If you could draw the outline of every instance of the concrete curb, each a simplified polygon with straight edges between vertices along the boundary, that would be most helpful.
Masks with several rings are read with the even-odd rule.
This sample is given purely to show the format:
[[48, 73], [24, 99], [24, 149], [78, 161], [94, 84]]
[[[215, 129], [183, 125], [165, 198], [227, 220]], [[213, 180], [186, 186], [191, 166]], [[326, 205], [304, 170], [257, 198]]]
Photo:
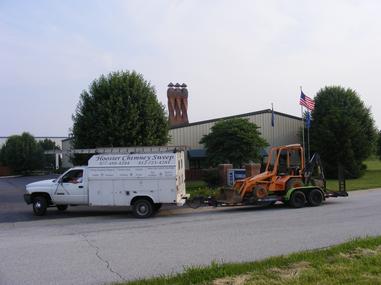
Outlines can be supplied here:
[[0, 176], [0, 179], [15, 178], [22, 177], [22, 175], [15, 175], [11, 176]]

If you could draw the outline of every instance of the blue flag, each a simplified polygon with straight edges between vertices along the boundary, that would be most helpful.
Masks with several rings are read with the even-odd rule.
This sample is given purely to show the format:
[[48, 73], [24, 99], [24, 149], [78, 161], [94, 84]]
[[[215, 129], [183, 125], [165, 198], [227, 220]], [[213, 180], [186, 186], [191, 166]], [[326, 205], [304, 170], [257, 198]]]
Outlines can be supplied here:
[[310, 112], [308, 110], [306, 113], [306, 128], [309, 129], [310, 128], [311, 120]]

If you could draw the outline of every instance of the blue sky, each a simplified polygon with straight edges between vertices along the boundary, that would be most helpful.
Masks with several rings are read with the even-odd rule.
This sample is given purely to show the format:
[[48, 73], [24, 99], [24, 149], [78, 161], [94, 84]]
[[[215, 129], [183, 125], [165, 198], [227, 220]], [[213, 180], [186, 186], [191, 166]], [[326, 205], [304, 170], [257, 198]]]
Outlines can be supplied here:
[[266, 109], [274, 103], [275, 110], [295, 115], [300, 115], [300, 108], [298, 104], [299, 86], [312, 98], [320, 88], [329, 85], [340, 85], [355, 89], [367, 106], [371, 107], [377, 126], [381, 128], [381, 104], [378, 98], [381, 69], [381, 32], [380, 1], [225, 1], [221, 0], [167, 1], [14, 1], [0, 0], [0, 137], [27, 131], [37, 136], [66, 136], [72, 125], [71, 116], [75, 111], [81, 91], [87, 88], [91, 81], [100, 75], [121, 69], [138, 71], [155, 86], [159, 100], [166, 105], [166, 87], [169, 82], [187, 83], [189, 88], [189, 118], [191, 122]]

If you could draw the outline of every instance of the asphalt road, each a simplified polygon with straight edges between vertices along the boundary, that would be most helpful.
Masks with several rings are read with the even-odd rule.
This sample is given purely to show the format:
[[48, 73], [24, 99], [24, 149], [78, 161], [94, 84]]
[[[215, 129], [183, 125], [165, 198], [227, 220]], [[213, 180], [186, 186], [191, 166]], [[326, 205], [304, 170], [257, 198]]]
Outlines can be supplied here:
[[33, 217], [30, 206], [24, 205], [22, 199], [23, 185], [36, 178], [18, 178], [16, 179], [0, 179], [0, 284], [101, 284], [150, 276], [180, 272], [187, 266], [198, 265], [208, 265], [213, 261], [226, 262], [250, 261], [306, 249], [319, 248], [339, 243], [358, 236], [381, 235], [381, 190], [362, 191], [351, 193], [349, 198], [331, 199], [321, 206], [314, 208], [290, 209], [282, 205], [276, 205], [272, 208], [258, 209], [249, 207], [192, 209], [165, 209], [157, 217], [146, 220], [136, 220], [124, 209], [94, 209], [82, 207], [69, 208], [67, 212], [62, 213], [50, 208], [46, 217]]

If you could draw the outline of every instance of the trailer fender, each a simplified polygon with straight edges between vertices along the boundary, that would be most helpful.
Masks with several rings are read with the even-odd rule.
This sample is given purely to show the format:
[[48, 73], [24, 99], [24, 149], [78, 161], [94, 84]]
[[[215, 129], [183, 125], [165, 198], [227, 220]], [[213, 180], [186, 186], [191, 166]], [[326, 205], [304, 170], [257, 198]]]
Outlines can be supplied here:
[[325, 197], [324, 193], [320, 187], [314, 186], [302, 186], [304, 187], [300, 187], [290, 188], [287, 192], [283, 197], [283, 200], [287, 202], [288, 201], [289, 201], [291, 196], [294, 191], [299, 190], [303, 191], [307, 196], [308, 192], [312, 190], [313, 189], [317, 189], [322, 192], [323, 197]]

